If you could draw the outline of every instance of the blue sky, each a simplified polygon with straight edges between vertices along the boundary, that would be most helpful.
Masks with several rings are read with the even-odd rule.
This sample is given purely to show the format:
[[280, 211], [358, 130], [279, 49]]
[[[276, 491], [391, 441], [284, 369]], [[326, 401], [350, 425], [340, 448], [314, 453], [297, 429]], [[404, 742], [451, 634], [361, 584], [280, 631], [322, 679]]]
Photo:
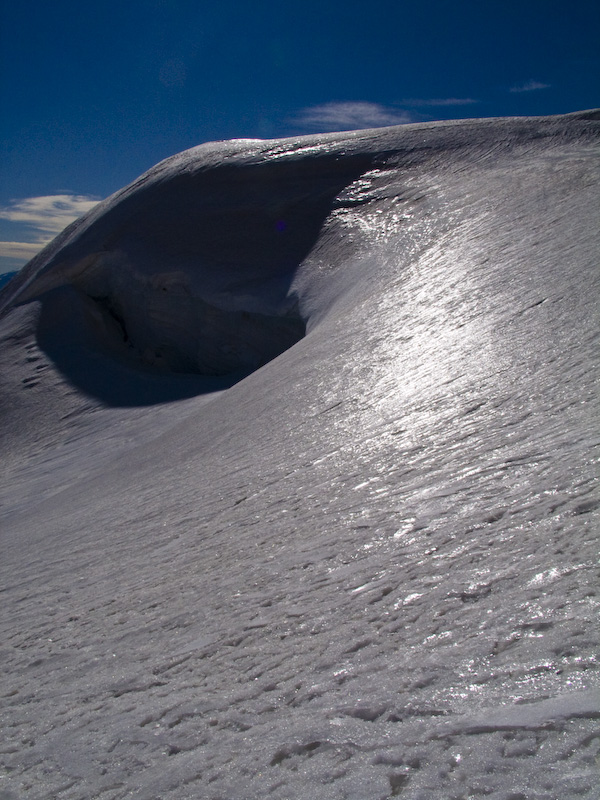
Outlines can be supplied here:
[[436, 119], [564, 113], [600, 105], [600, 3], [584, 0], [567, 3], [550, 0], [422, 0], [418, 3], [401, 0], [275, 2], [271, 0], [195, 0], [97, 0], [93, 4], [74, 0], [0, 0], [0, 94], [2, 99], [0, 209], [0, 272], [20, 266], [67, 223], [162, 159], [205, 141], [238, 137], [263, 138]]

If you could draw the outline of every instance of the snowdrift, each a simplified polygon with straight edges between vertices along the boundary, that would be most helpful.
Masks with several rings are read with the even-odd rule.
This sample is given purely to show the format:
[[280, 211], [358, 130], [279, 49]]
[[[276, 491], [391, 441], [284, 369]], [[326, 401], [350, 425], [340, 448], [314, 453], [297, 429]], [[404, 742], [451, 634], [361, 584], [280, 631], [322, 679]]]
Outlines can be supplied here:
[[206, 144], [169, 158], [74, 223], [0, 291], [0, 411], [2, 419], [3, 756], [2, 798], [116, 798], [402, 798], [595, 796], [599, 756], [597, 535], [600, 500], [597, 487], [598, 245], [598, 111], [558, 117], [447, 122], [268, 141], [244, 140]]

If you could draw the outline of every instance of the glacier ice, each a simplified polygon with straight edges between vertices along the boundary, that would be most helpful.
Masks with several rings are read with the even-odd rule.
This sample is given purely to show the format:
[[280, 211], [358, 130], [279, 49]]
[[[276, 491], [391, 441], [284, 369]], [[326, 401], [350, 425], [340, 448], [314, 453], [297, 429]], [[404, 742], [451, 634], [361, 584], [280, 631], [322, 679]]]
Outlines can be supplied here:
[[598, 647], [598, 224], [598, 111], [558, 117], [459, 121], [269, 141], [209, 143], [166, 160], [71, 225], [0, 292], [0, 438], [2, 449], [2, 765], [0, 791], [6, 798], [305, 798], [595, 798], [600, 755]]

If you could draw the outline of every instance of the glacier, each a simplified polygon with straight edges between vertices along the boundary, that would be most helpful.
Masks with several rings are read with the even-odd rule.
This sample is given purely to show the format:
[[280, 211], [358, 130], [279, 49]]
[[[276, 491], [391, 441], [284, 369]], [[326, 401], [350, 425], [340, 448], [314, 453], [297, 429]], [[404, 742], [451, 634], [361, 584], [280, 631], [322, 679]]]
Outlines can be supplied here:
[[463, 120], [272, 140], [238, 140], [205, 144], [165, 160], [72, 224], [0, 290], [2, 688], [0, 797], [68, 800], [317, 798], [325, 800], [445, 799], [547, 800], [597, 797], [600, 763], [598, 401], [599, 110], [554, 117]]

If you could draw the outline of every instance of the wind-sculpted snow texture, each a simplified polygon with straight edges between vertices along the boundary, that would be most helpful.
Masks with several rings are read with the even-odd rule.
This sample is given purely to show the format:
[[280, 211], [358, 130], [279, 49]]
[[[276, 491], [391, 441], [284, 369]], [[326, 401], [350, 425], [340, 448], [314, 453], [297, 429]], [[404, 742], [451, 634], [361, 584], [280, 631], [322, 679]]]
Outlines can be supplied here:
[[0, 798], [63, 799], [347, 800], [480, 798], [535, 800], [598, 797], [600, 754], [598, 523], [598, 112], [563, 117], [449, 122], [272, 141], [238, 141], [200, 146], [165, 161], [73, 225], [4, 288], [0, 377], [2, 388], [2, 729]]

